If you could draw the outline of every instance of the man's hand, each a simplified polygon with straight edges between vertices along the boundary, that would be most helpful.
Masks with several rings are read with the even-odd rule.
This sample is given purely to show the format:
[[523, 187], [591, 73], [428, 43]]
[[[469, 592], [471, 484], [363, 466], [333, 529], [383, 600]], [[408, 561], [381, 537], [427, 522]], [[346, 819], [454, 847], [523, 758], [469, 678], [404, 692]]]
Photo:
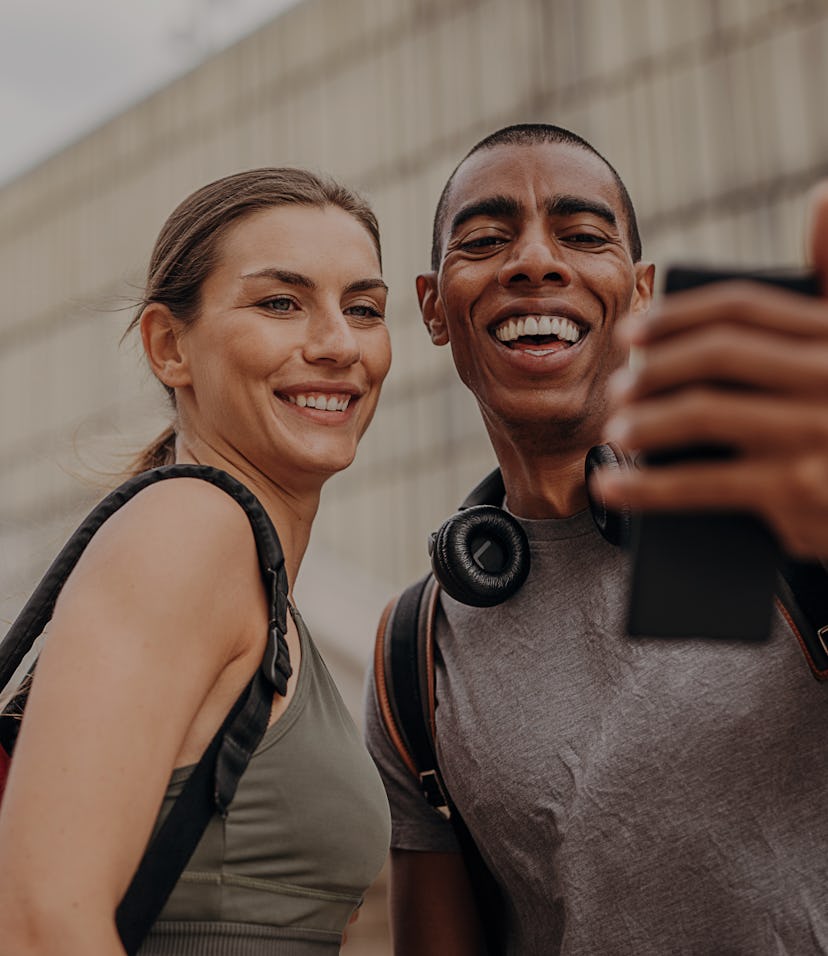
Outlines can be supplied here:
[[[737, 456], [724, 461], [696, 462], [642, 469], [618, 475], [602, 474], [597, 478], [610, 506], [627, 502], [633, 509], [750, 510], [766, 518], [790, 553], [803, 558], [828, 558], [828, 300], [799, 295], [764, 284], [727, 282], [669, 295], [651, 315], [620, 322], [617, 334], [638, 353], [634, 370], [619, 371], [610, 386], [614, 409], [605, 429], [605, 439], [638, 451], [712, 443], [733, 447]], [[811, 261], [819, 276], [824, 296], [828, 297], [828, 181], [816, 193], [812, 208]]]

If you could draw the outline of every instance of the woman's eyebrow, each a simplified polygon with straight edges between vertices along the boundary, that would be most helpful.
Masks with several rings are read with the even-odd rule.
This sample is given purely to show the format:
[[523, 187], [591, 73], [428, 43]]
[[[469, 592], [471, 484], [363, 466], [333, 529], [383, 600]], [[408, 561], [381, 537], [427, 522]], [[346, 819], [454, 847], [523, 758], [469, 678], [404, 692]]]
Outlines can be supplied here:
[[[274, 268], [265, 268], [251, 273], [243, 274], [240, 278], [244, 280], [271, 279], [291, 285], [313, 290], [318, 288], [317, 283], [309, 277], [291, 271]], [[348, 293], [381, 289], [387, 292], [388, 287], [381, 277], [370, 277], [357, 280], [348, 284], [344, 291]]]
[[572, 195], [559, 195], [545, 199], [544, 206], [547, 215], [551, 217], [563, 217], [586, 213], [597, 216], [613, 227], [617, 227], [617, 219], [616, 215], [610, 206], [600, 201]]
[[452, 217], [450, 235], [454, 234], [466, 221], [478, 216], [485, 216], [493, 218], [516, 218], [521, 214], [524, 208], [523, 204], [514, 198], [504, 195], [496, 195], [474, 201], [463, 207]]
[[388, 285], [380, 278], [365, 278], [353, 282], [347, 285], [344, 291], [347, 293], [365, 291], [372, 291], [377, 289], [381, 289], [388, 293]]
[[243, 274], [241, 280], [256, 279], [272, 279], [287, 284], [309, 289], [316, 289], [316, 283], [310, 278], [301, 274], [276, 268], [265, 268], [251, 273]]

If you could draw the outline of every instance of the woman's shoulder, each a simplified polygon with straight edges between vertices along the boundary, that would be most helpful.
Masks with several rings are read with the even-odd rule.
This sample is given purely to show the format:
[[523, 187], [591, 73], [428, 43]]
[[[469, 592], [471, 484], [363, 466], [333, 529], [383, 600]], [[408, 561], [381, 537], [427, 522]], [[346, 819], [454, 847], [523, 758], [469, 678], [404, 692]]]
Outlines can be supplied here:
[[232, 496], [212, 483], [195, 477], [178, 477], [174, 479], [159, 481], [141, 490], [131, 499], [103, 526], [103, 531], [108, 526], [115, 536], [138, 531], [137, 539], [146, 541], [153, 535], [160, 541], [181, 535], [182, 545], [196, 547], [212, 540], [227, 545], [253, 541], [251, 528], [244, 510]]
[[[186, 598], [188, 591], [195, 597], [217, 579], [241, 587], [249, 577], [258, 588], [257, 562], [255, 538], [244, 510], [229, 494], [202, 479], [183, 477], [158, 482], [141, 490], [106, 521], [93, 538], [82, 558], [83, 564], [106, 577], [127, 573], [133, 582], [157, 589], [166, 580]], [[220, 600], [220, 595], [212, 595], [213, 600]]]
[[174, 654], [173, 648], [210, 648], [215, 670], [247, 649], [252, 635], [258, 635], [267, 612], [254, 536], [244, 511], [228, 494], [200, 479], [180, 478], [158, 482], [140, 491], [105, 522], [95, 534], [66, 583], [58, 601], [57, 616], [83, 622], [91, 612], [98, 621], [107, 622], [102, 632], [128, 631], [161, 661]]

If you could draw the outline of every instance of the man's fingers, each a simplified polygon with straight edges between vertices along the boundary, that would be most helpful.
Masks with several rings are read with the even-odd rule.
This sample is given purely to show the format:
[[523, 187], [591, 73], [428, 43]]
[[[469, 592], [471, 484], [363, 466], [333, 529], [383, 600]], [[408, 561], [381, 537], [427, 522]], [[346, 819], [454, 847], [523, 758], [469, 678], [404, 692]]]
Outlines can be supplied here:
[[[828, 337], [828, 310], [824, 299], [801, 294], [770, 284], [739, 280], [711, 284], [665, 296], [657, 307], [644, 316], [629, 316], [617, 325], [619, 337], [629, 345], [648, 346], [668, 337], [693, 334], [701, 327], [718, 324], [746, 325], [794, 338], [821, 339]], [[828, 258], [822, 248], [822, 263], [828, 273]], [[822, 211], [820, 206], [820, 224], [814, 229], [822, 230]]]
[[595, 474], [596, 482], [610, 507], [628, 506], [633, 510], [706, 511], [734, 510], [751, 512], [763, 517], [779, 536], [783, 545], [790, 553], [805, 557], [827, 558], [824, 542], [828, 536], [828, 465], [822, 456], [804, 456], [793, 462], [746, 460], [725, 462], [692, 462], [674, 466]]
[[809, 395], [821, 397], [828, 395], [828, 336], [818, 342], [729, 325], [700, 327], [694, 334], [666, 339], [647, 349], [645, 358], [635, 371], [625, 370], [615, 377], [611, 387], [614, 399], [622, 402], [633, 401], [668, 390], [706, 383], [722, 383], [789, 395]]
[[604, 432], [604, 439], [642, 452], [706, 444], [721, 445], [762, 458], [773, 456], [782, 459], [800, 450], [818, 451], [828, 459], [828, 418], [821, 407], [806, 399], [782, 401], [772, 395], [700, 388], [689, 388], [648, 401], [643, 400], [617, 414], [608, 422]]
[[818, 185], [813, 194], [810, 213], [809, 248], [810, 258], [814, 268], [820, 277], [823, 295], [828, 297], [828, 179]]

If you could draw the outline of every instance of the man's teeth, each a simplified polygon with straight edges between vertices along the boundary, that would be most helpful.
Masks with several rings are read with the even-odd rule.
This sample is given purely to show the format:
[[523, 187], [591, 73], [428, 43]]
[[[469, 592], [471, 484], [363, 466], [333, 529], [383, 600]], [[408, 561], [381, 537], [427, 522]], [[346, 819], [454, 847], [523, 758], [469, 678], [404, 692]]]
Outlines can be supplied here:
[[316, 395], [310, 394], [308, 395], [300, 394], [298, 395], [287, 395], [288, 401], [301, 407], [314, 408], [320, 410], [343, 412], [347, 409], [351, 396], [347, 396], [340, 398], [318, 394]]
[[497, 338], [504, 342], [514, 341], [523, 336], [544, 336], [553, 335], [562, 340], [574, 343], [578, 341], [581, 335], [580, 329], [575, 323], [564, 317], [541, 315], [530, 315], [510, 319], [498, 327], [495, 333]]

